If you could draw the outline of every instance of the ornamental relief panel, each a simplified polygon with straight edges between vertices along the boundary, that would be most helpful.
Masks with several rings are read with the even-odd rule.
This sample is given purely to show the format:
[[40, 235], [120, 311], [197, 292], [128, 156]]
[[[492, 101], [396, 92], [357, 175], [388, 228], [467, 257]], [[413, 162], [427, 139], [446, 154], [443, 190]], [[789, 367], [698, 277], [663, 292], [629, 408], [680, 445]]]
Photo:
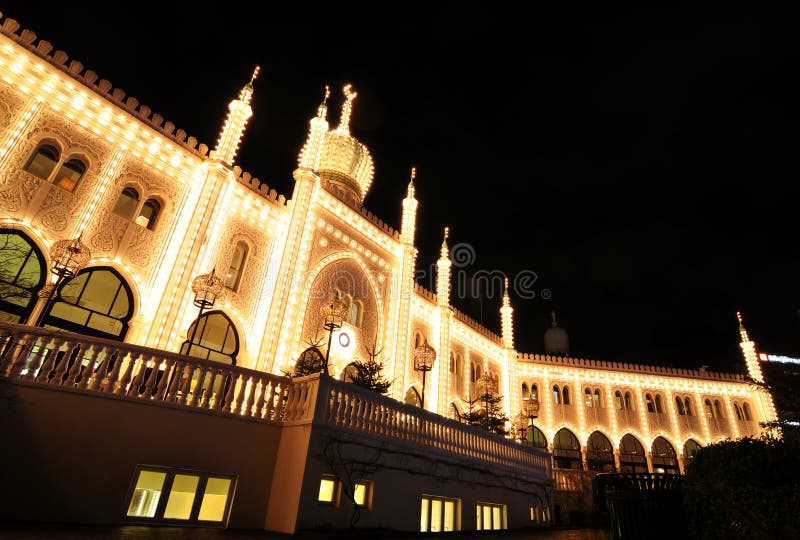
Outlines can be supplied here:
[[0, 174], [0, 209], [4, 211], [1, 215], [9, 214], [12, 218], [23, 219], [29, 212], [30, 204], [35, 194], [44, 182], [44, 181], [24, 171], [18, 170], [5, 169]]
[[9, 86], [0, 87], [0, 129], [8, 127], [14, 117], [24, 105], [25, 101], [21, 94], [14, 92]]
[[226, 299], [242, 316], [246, 321], [254, 316], [261, 284], [265, 273], [269, 270], [265, 265], [266, 260], [265, 256], [272, 242], [272, 238], [264, 232], [255, 228], [246, 221], [240, 219], [236, 219], [228, 223], [223, 236], [218, 245], [218, 252], [215, 258], [217, 262], [217, 273], [224, 279], [231, 264], [236, 244], [240, 241], [244, 241], [248, 247], [248, 252], [243, 273], [240, 279], [237, 292], [226, 288]]

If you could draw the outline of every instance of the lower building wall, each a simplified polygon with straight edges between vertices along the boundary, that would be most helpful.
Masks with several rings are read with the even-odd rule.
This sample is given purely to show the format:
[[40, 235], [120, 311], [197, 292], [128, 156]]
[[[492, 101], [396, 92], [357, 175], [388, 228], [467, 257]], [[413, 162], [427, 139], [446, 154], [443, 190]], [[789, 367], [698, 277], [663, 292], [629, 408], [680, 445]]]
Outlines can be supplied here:
[[127, 499], [137, 465], [159, 466], [238, 476], [228, 526], [240, 528], [264, 528], [281, 427], [249, 420], [119, 399], [0, 380], [0, 460], [3, 464], [3, 488], [0, 492], [0, 519], [11, 520], [114, 524], [126, 522]]
[[297, 521], [297, 530], [348, 528], [353, 514], [353, 504], [342, 491], [333, 503], [319, 502], [320, 483], [322, 478], [337, 478], [343, 490], [345, 484], [361, 480], [369, 484], [366, 507], [361, 509], [357, 528], [382, 528], [406, 531], [420, 531], [423, 496], [456, 500], [459, 510], [455, 530], [477, 530], [476, 506], [479, 502], [504, 506], [504, 528], [520, 528], [537, 524], [531, 517], [531, 507], [539, 508], [539, 519], [544, 508], [549, 516], [552, 508], [552, 485], [543, 479], [517, 474], [511, 470], [483, 462], [458, 457], [433, 449], [415, 447], [402, 441], [383, 439], [363, 434], [351, 434], [315, 425], [312, 431]]

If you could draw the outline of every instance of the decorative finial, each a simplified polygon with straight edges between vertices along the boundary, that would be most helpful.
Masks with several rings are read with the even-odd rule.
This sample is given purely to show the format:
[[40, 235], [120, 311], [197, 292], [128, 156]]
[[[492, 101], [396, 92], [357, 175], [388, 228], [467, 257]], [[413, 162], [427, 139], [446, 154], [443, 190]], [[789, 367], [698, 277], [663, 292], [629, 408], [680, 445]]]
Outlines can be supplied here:
[[556, 316], [556, 312], [553, 310], [551, 310], [551, 321], [552, 327], [556, 327], [557, 325]]
[[412, 167], [411, 170], [411, 176], [410, 180], [413, 184], [414, 179], [415, 181], [416, 173], [416, 167]]
[[256, 65], [252, 74], [250, 82], [250, 85], [252, 85], [258, 76], [260, 71], [260, 66]]
[[358, 93], [352, 90], [352, 85], [348, 83], [348, 84], [344, 86], [345, 101], [342, 107], [341, 119], [337, 130], [341, 132], [349, 133], [349, 124], [352, 111], [352, 103]]
[[742, 316], [740, 311], [737, 311], [736, 313], [738, 321], [741, 324], [743, 321]]
[[508, 277], [505, 277], [504, 280], [504, 293], [507, 295], [509, 284]]
[[449, 237], [449, 226], [446, 226], [444, 229], [444, 240], [446, 241]]
[[327, 101], [330, 95], [330, 89], [329, 85], [325, 85], [325, 91], [323, 100], [322, 104], [327, 104]]

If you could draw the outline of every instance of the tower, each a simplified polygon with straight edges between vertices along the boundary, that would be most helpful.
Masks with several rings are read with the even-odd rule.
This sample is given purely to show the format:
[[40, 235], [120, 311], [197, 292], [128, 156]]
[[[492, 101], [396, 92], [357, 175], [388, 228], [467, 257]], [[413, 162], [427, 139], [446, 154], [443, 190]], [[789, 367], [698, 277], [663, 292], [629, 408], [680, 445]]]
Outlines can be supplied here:
[[513, 322], [513, 309], [510, 303], [510, 298], [508, 292], [508, 278], [505, 278], [504, 286], [504, 290], [502, 302], [502, 306], [500, 310], [501, 316], [501, 327], [503, 347], [509, 349], [514, 349]]
[[228, 165], [232, 165], [239, 147], [240, 142], [249, 119], [253, 112], [250, 104], [253, 93], [253, 84], [259, 73], [260, 67], [256, 66], [250, 80], [242, 89], [238, 98], [230, 102], [228, 115], [215, 148], [210, 156]]

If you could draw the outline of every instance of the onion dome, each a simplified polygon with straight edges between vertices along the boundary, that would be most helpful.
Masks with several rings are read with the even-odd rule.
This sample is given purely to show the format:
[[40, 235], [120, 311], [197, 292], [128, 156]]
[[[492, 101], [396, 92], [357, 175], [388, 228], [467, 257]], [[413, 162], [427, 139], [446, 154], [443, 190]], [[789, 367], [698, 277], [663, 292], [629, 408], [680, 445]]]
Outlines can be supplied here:
[[342, 107], [341, 119], [338, 127], [326, 133], [320, 153], [319, 165], [317, 171], [325, 184], [336, 187], [353, 196], [359, 204], [363, 201], [372, 183], [374, 172], [373, 160], [367, 147], [357, 140], [350, 134], [349, 125], [353, 101], [357, 95], [349, 84], [344, 87], [345, 101]]
[[551, 314], [551, 327], [546, 330], [544, 334], [544, 344], [545, 354], [549, 355], [564, 356], [569, 356], [569, 344], [567, 331], [557, 325], [555, 310]]

